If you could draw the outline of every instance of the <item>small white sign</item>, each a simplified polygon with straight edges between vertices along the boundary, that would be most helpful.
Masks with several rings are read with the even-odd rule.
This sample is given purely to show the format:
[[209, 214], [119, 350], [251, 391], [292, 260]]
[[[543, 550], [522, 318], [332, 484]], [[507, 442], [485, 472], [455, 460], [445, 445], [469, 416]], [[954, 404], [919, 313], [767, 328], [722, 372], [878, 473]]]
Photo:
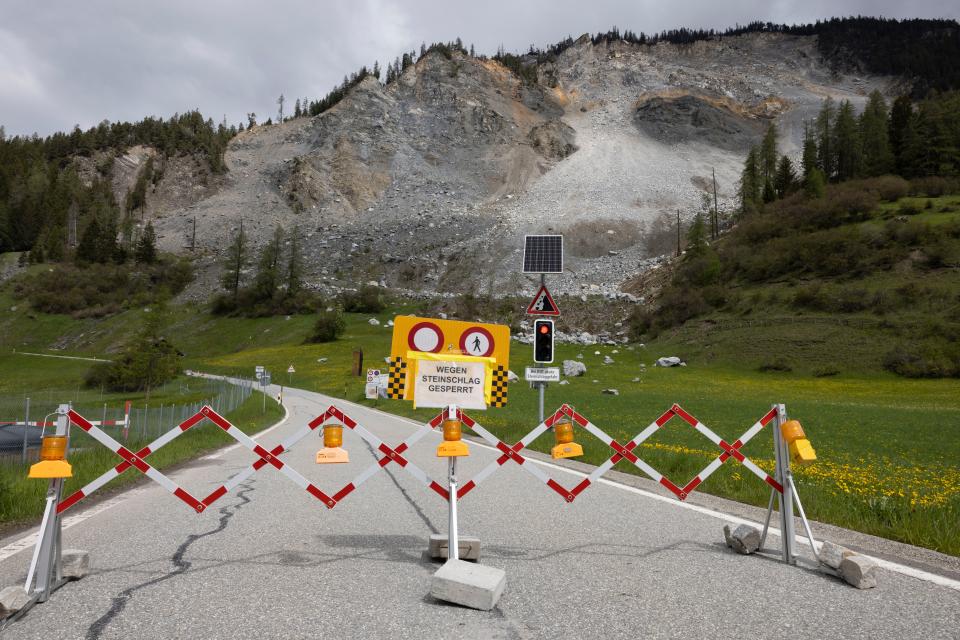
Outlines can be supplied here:
[[293, 365], [292, 364], [288, 367], [287, 372], [289, 374], [295, 373], [295, 369]]
[[367, 384], [376, 382], [380, 375], [380, 369], [367, 369]]
[[261, 379], [263, 375], [265, 370], [264, 366], [256, 366], [255, 369], [255, 375], [257, 380]]
[[526, 367], [525, 372], [525, 380], [532, 382], [560, 382], [560, 369], [555, 367]]
[[454, 362], [419, 360], [414, 388], [415, 406], [439, 408], [453, 404], [466, 409], [487, 409], [484, 395], [486, 368], [483, 362]]
[[365, 399], [377, 399], [378, 395], [378, 385], [372, 382], [368, 382], [365, 386]]

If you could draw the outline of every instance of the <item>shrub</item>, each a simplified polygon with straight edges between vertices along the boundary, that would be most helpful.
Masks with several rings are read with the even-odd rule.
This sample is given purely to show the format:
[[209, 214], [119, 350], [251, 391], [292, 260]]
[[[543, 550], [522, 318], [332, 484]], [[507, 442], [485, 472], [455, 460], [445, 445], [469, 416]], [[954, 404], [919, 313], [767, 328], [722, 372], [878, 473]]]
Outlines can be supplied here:
[[836, 364], [826, 364], [812, 370], [813, 376], [818, 378], [825, 377], [829, 377], [839, 375], [840, 371]]
[[944, 195], [956, 193], [960, 190], [960, 181], [943, 177], [935, 176], [930, 176], [915, 179], [911, 181], [911, 193], [916, 196], [937, 197]]
[[323, 343], [335, 341], [343, 332], [345, 328], [345, 322], [342, 314], [339, 309], [319, 311], [311, 334], [307, 339], [308, 342], [317, 343]]
[[773, 359], [765, 362], [758, 367], [758, 371], [765, 372], [788, 372], [792, 371], [792, 366], [782, 357], [777, 357]]
[[341, 297], [342, 304], [344, 312], [359, 313], [380, 313], [385, 307], [378, 287], [370, 285], [365, 285], [355, 292], [344, 292]]
[[898, 176], [891, 175], [888, 175], [862, 181], [864, 188], [871, 190], [876, 191], [882, 200], [889, 202], [893, 202], [907, 195], [911, 190], [911, 184], [906, 180]]
[[883, 360], [883, 368], [902, 376], [912, 378], [927, 378], [960, 377], [960, 352], [955, 348], [951, 354], [942, 344], [931, 341], [926, 343], [907, 345], [900, 344], [886, 354]]

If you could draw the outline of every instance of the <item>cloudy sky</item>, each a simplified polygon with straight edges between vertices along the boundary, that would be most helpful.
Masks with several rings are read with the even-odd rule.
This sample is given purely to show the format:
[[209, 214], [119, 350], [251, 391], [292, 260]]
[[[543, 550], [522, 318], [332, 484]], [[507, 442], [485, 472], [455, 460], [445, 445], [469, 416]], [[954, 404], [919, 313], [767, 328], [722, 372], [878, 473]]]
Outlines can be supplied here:
[[382, 63], [425, 42], [447, 41], [459, 36], [482, 53], [493, 54], [500, 45], [512, 51], [550, 44], [570, 35], [605, 30], [612, 26], [650, 33], [677, 27], [721, 28], [754, 20], [795, 23], [836, 15], [882, 15], [888, 17], [960, 17], [960, 4], [954, 0], [817, 0], [717, 1], [609, 0], [485, 0], [466, 3], [437, 0], [280, 0], [261, 2], [214, 0], [161, 0], [148, 3], [129, 0], [0, 0], [0, 122], [8, 135], [50, 132], [94, 125], [102, 120], [137, 120], [147, 115], [164, 116], [196, 108], [215, 120], [242, 121], [246, 112], [255, 111], [261, 120], [276, 113], [277, 96], [320, 98], [350, 72], [377, 59]]

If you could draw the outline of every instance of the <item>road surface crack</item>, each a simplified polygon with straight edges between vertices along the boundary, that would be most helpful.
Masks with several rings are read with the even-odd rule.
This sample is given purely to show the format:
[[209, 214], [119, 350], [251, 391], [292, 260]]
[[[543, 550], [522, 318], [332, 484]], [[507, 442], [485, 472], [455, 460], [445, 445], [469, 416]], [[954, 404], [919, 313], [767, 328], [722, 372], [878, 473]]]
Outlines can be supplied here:
[[186, 573], [193, 566], [191, 561], [184, 559], [191, 545], [199, 540], [222, 532], [239, 509], [252, 501], [245, 495], [254, 489], [250, 484], [246, 483], [236, 495], [240, 500], [235, 504], [222, 507], [219, 511], [220, 517], [218, 526], [212, 530], [199, 534], [192, 534], [182, 543], [171, 557], [171, 561], [175, 568], [171, 572], [125, 589], [114, 597], [110, 609], [90, 626], [85, 636], [86, 640], [98, 640], [111, 622], [121, 614], [136, 592]]

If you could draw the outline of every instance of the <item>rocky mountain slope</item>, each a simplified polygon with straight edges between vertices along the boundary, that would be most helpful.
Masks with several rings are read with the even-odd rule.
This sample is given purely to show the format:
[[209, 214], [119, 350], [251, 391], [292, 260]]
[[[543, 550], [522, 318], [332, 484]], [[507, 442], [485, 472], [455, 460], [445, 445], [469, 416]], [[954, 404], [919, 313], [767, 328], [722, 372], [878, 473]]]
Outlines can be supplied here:
[[732, 211], [743, 156], [772, 120], [781, 129], [781, 150], [798, 156], [804, 120], [813, 118], [825, 96], [851, 100], [858, 108], [875, 87], [890, 96], [902, 89], [894, 78], [834, 74], [819, 58], [814, 38], [763, 33], [678, 45], [593, 44], [585, 37], [540, 68], [540, 82], [529, 86], [495, 61], [430, 52], [386, 87], [368, 77], [334, 107], [320, 116], [253, 128], [236, 136], [226, 152], [227, 175], [212, 184], [181, 171], [179, 188], [148, 194], [147, 217], [154, 219], [164, 250], [187, 251], [195, 219], [200, 277], [190, 295], [204, 298], [216, 285], [217, 259], [242, 221], [255, 242], [265, 239], [277, 223], [302, 235], [310, 286], [330, 290], [372, 280], [398, 289], [447, 293], [516, 291], [529, 288], [528, 278], [518, 272], [524, 233], [565, 233], [568, 274], [550, 279], [557, 291], [617, 294], [622, 283], [657, 265], [654, 257], [675, 232], [670, 221], [679, 209], [684, 220], [695, 215], [716, 171], [721, 211]]

